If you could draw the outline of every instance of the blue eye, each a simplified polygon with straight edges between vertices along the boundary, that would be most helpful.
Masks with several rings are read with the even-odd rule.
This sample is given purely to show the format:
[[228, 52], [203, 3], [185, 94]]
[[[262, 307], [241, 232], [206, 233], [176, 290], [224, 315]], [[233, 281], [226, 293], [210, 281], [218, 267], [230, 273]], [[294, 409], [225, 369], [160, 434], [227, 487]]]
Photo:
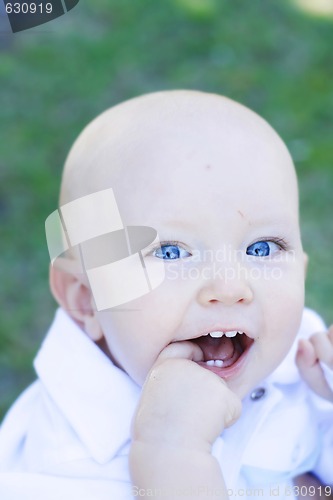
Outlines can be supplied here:
[[272, 252], [277, 250], [281, 248], [277, 244], [273, 242], [263, 241], [259, 241], [254, 243], [247, 248], [246, 253], [248, 255], [259, 257], [264, 257], [270, 255]]
[[188, 252], [179, 246], [174, 244], [170, 244], [166, 245], [162, 245], [157, 249], [154, 252], [154, 256], [161, 258], [165, 260], [173, 260], [181, 258], [190, 256], [189, 252]]

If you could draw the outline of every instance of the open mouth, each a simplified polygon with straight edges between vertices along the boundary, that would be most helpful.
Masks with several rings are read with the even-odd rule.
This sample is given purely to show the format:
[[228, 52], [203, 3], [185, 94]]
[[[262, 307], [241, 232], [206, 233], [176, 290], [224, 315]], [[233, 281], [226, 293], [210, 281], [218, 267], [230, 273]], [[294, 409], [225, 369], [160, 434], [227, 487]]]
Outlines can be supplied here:
[[227, 331], [217, 330], [191, 340], [199, 346], [202, 351], [204, 356], [204, 360], [198, 363], [202, 366], [213, 371], [223, 378], [227, 378], [235, 373], [241, 366], [250, 348], [255, 341], [242, 331], [232, 330]]

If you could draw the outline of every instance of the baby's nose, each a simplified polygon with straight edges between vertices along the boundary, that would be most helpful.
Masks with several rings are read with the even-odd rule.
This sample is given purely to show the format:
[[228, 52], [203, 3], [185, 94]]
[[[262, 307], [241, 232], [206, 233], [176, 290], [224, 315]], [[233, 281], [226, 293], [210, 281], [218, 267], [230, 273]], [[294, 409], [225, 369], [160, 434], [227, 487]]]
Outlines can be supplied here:
[[198, 297], [199, 302], [204, 305], [216, 302], [220, 302], [229, 305], [241, 302], [246, 303], [250, 303], [253, 299], [253, 292], [247, 278], [244, 274], [239, 266], [235, 266], [214, 268], [214, 265], [209, 274], [207, 271], [205, 276], [204, 276], [199, 290]]

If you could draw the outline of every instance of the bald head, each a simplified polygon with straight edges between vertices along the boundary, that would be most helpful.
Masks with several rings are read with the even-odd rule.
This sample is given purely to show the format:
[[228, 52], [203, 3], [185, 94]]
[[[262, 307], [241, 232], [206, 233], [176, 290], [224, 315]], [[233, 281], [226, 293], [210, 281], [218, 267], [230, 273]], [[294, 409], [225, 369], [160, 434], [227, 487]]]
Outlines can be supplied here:
[[[141, 183], [148, 186], [144, 178], [147, 174], [165, 177], [180, 168], [181, 159], [188, 161], [193, 160], [193, 169], [198, 162], [211, 162], [207, 150], [207, 139], [209, 139], [208, 149], [219, 148], [220, 162], [214, 164], [214, 168], [234, 169], [237, 162], [243, 161], [236, 157], [242, 154], [248, 166], [248, 174], [253, 174], [252, 168], [262, 168], [256, 158], [266, 158], [265, 175], [271, 175], [274, 165], [278, 163], [279, 174], [287, 175], [290, 183], [296, 186], [295, 174], [290, 156], [282, 140], [267, 122], [247, 108], [225, 97], [202, 92], [181, 90], [152, 93], [125, 102], [107, 110], [90, 123], [83, 131], [74, 144], [66, 161], [61, 188], [60, 205], [81, 197], [109, 187], [115, 188], [119, 184], [126, 184], [129, 190], [135, 191]], [[257, 172], [261, 177], [265, 172]], [[155, 171], [149, 173], [149, 168]]]

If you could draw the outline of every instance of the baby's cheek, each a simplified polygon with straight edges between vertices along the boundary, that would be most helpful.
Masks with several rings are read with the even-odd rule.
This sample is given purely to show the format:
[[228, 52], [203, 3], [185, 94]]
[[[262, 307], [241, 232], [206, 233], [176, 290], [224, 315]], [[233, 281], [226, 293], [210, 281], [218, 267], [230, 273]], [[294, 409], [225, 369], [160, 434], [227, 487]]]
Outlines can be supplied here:
[[272, 271], [270, 283], [271, 289], [271, 295], [275, 303], [276, 310], [287, 315], [299, 317], [304, 306], [304, 273], [299, 263], [298, 262], [285, 263], [278, 266]]
[[275, 351], [276, 356], [282, 356], [291, 346], [298, 331], [301, 320], [304, 307], [304, 284], [302, 281], [302, 275], [294, 268], [288, 266], [279, 268], [280, 272], [275, 279], [271, 279], [267, 288], [263, 287], [260, 292], [261, 296], [260, 300], [262, 307], [261, 311], [264, 319], [264, 329], [266, 333], [261, 340], [265, 343], [265, 349], [270, 349], [269, 345], [266, 345], [266, 340], [272, 347], [272, 357]]

